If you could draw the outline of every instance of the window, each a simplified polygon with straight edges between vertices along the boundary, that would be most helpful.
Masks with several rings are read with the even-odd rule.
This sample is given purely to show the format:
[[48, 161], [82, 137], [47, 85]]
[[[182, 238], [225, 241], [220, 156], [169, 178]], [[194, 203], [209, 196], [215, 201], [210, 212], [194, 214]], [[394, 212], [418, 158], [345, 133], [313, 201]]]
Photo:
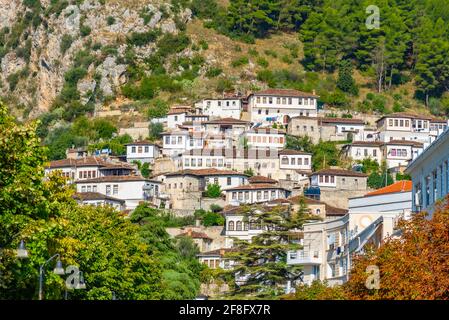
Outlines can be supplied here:
[[265, 96], [264, 98], [263, 96], [262, 100], [265, 105], [267, 101]]
[[329, 176], [326, 175], [325, 178], [325, 183], [329, 183]]
[[374, 149], [373, 152], [373, 157], [376, 157], [377, 155], [377, 150]]
[[178, 116], [175, 115], [174, 117], [174, 121], [178, 121]]
[[404, 120], [400, 120], [400, 126], [403, 127], [404, 125]]
[[409, 120], [405, 120], [405, 126], [408, 127], [409, 127]]
[[206, 167], [211, 167], [211, 159], [206, 159]]
[[393, 119], [389, 119], [389, 126], [393, 126]]
[[296, 159], [295, 158], [291, 158], [291, 165], [295, 165], [296, 163]]
[[171, 137], [171, 144], [174, 144], [172, 145], [176, 144], [176, 137]]
[[260, 97], [256, 97], [256, 102], [259, 103], [260, 103]]
[[231, 220], [228, 224], [228, 230], [230, 231], [234, 231], [234, 222], [232, 221]]
[[167, 136], [165, 138], [165, 144], [170, 144], [170, 138], [171, 137]]
[[97, 187], [95, 184], [92, 188], [93, 193], [94, 192], [97, 192]]
[[257, 191], [257, 198], [256, 196], [257, 200], [261, 200], [262, 198], [262, 196], [261, 191]]
[[227, 184], [229, 187], [232, 183], [232, 178], [231, 177], [227, 177]]
[[223, 167], [224, 163], [224, 160], [222, 159], [218, 159], [218, 167]]
[[397, 127], [399, 122], [398, 119], [395, 119], [394, 122], [394, 126]]
[[395, 157], [396, 155], [396, 149], [391, 149], [391, 153], [390, 151], [391, 155], [391, 156]]
[[303, 159], [302, 158], [298, 158], [298, 165], [302, 165], [302, 161]]
[[145, 153], [148, 153], [149, 151], [149, 146], [145, 146]]
[[335, 176], [331, 176], [330, 178], [330, 182], [333, 183], [335, 183]]
[[259, 115], [263, 112], [262, 111], [261, 109], [258, 109], [258, 113]]
[[269, 110], [267, 109], [265, 112], [266, 116], [267, 115], [269, 114]]
[[273, 189], [273, 191], [271, 191], [271, 199], [275, 199], [276, 197], [276, 193]]
[[218, 177], [215, 177], [214, 180], [214, 184], [218, 184]]
[[81, 190], [82, 192], [86, 192], [86, 186], [82, 186]]
[[111, 193], [111, 185], [106, 185], [106, 195], [110, 195]]
[[196, 158], [192, 158], [191, 161], [191, 165], [192, 167], [196, 167]]
[[178, 144], [182, 144], [182, 137], [180, 136], [177, 137], [177, 142]]
[[242, 231], [242, 221], [237, 221], [236, 226], [236, 231]]
[[229, 107], [230, 106], [230, 102], [228, 101], [226, 101], [226, 106]]
[[118, 194], [118, 185], [113, 185], [113, 194], [116, 195]]
[[307, 126], [305, 124], [303, 127], [303, 131], [307, 131]]
[[365, 148], [364, 151], [364, 156], [367, 157], [368, 155], [368, 149]]
[[136, 153], [136, 148], [134, 145], [132, 148], [132, 153]]
[[323, 183], [323, 177], [321, 174], [319, 177], [319, 182], [322, 183]]
[[237, 199], [237, 192], [232, 192], [232, 199], [235, 200]]
[[304, 161], [304, 165], [309, 165], [309, 158], [305, 158]]
[[291, 179], [291, 175], [290, 174], [286, 174], [286, 180], [290, 181]]
[[189, 159], [185, 158], [187, 159], [184, 159], [184, 165], [185, 167], [189, 167], [190, 162]]
[[249, 200], [249, 191], [245, 191], [245, 200]]
[[239, 201], [243, 201], [243, 192], [238, 192], [238, 199]]
[[202, 158], [198, 158], [198, 167], [202, 167]]
[[271, 97], [270, 96], [268, 102], [269, 100], [269, 104], [272, 104], [273, 102], [273, 98]]
[[288, 98], [288, 104], [291, 105], [292, 103], [292, 98]]
[[263, 195], [264, 199], [268, 199], [269, 195], [269, 191], [267, 190], [263, 192], [265, 193]]
[[286, 165], [288, 165], [288, 157], [284, 156], [283, 155], [281, 162], [281, 164]]

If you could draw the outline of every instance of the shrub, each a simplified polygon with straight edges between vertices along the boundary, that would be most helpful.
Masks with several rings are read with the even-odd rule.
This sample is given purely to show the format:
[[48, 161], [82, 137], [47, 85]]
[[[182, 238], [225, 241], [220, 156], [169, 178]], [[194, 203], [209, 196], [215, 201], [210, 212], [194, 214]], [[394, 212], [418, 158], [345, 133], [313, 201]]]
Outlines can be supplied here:
[[157, 44], [158, 48], [158, 53], [164, 57], [170, 54], [178, 53], [182, 51], [190, 45], [190, 39], [185, 33], [181, 33], [177, 35], [174, 35], [170, 33], [166, 33], [161, 39], [160, 38]]
[[293, 60], [287, 55], [283, 55], [281, 59], [282, 61], [288, 64], [292, 64], [293, 62]]
[[147, 113], [149, 119], [165, 117], [166, 116], [168, 111], [169, 111], [169, 107], [167, 102], [161, 99], [155, 99], [155, 100], [148, 110]]
[[204, 50], [207, 50], [208, 48], [208, 43], [203, 39], [202, 38], [199, 42], [200, 47]]
[[221, 68], [217, 67], [213, 67], [208, 69], [205, 75], [207, 76], [205, 77], [211, 78], [219, 76], [223, 71]]
[[264, 68], [267, 68], [269, 64], [267, 60], [265, 58], [261, 57], [259, 57], [256, 62], [258, 65]]
[[115, 18], [111, 16], [108, 16], [107, 19], [107, 25], [110, 26], [114, 24], [115, 22]]
[[243, 56], [236, 59], [231, 62], [232, 67], [236, 68], [237, 67], [248, 64], [249, 62], [249, 61], [248, 57], [244, 56]]
[[257, 50], [256, 50], [253, 48], [249, 48], [248, 50], [248, 54], [252, 56], [258, 56], [258, 54]]
[[230, 79], [226, 78], [220, 78], [218, 81], [216, 89], [216, 91], [220, 93], [223, 92], [227, 92], [233, 90], [233, 83]]
[[269, 56], [273, 56], [271, 57], [276, 58], [278, 57], [277, 52], [276, 52], [272, 50], [266, 49], [268, 50], [264, 50], [264, 53]]
[[217, 198], [221, 196], [221, 189], [219, 184], [208, 184], [207, 187], [205, 194], [206, 197], [213, 198]]
[[214, 226], [223, 226], [225, 221], [225, 220], [221, 214], [213, 212], [208, 212], [203, 216], [203, 220], [202, 222], [203, 226], [207, 227]]
[[61, 39], [60, 48], [61, 53], [64, 55], [66, 51], [70, 48], [73, 42], [73, 39], [71, 35], [65, 34], [64, 34]]
[[151, 30], [151, 31], [139, 33], [140, 32], [132, 32], [127, 38], [127, 40], [128, 44], [136, 46], [144, 46], [156, 40], [160, 34], [160, 30]]
[[85, 25], [81, 25], [80, 28], [80, 33], [82, 37], [88, 36], [91, 32], [91, 28], [89, 26]]

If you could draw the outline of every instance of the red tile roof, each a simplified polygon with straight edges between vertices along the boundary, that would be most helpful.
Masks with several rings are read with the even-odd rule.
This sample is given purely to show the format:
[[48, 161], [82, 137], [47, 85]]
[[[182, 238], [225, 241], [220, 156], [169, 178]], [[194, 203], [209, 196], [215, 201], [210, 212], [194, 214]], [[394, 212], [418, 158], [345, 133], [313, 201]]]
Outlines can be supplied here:
[[358, 146], [375, 147], [379, 147], [383, 145], [385, 143], [381, 141], [354, 141], [351, 143], [347, 145], [354, 146]]
[[431, 120], [432, 118], [428, 116], [415, 114], [413, 113], [400, 112], [398, 113], [394, 113], [386, 115], [383, 116], [376, 121], [377, 122], [378, 122], [385, 118], [401, 118], [418, 119]]
[[323, 124], [335, 123], [352, 124], [358, 124], [363, 125], [365, 124], [364, 120], [360, 119], [348, 118], [336, 118], [330, 117], [328, 118], [319, 118], [319, 121]]
[[83, 192], [79, 193], [75, 193], [72, 197], [75, 199], [83, 201], [86, 200], [109, 200], [119, 202], [123, 204], [124, 202], [125, 204], [125, 200], [120, 199], [108, 196], [105, 195], [97, 192]]
[[268, 183], [260, 183], [256, 184], [242, 185], [237, 187], [231, 188], [226, 190], [226, 192], [230, 191], [245, 190], [255, 190], [274, 189], [280, 189], [285, 190], [284, 188]]
[[251, 122], [247, 121], [241, 120], [228, 117], [229, 118], [223, 118], [214, 120], [210, 120], [202, 123], [206, 124], [224, 124], [222, 125], [231, 124], [248, 124]]
[[403, 145], [416, 147], [420, 148], [423, 147], [423, 143], [417, 142], [418, 141], [400, 140], [392, 140], [385, 143], [387, 145]]
[[366, 194], [365, 196], [370, 196], [386, 194], [392, 193], [403, 192], [410, 192], [412, 189], [412, 181], [404, 180], [403, 181], [399, 181], [383, 188], [381, 188]]
[[141, 176], [133, 175], [124, 175], [120, 176], [106, 176], [90, 179], [76, 181], [77, 184], [90, 183], [114, 182], [118, 182], [137, 181], [145, 181], [150, 182], [161, 183], [161, 182], [148, 179]]
[[264, 176], [253, 176], [248, 179], [248, 180], [250, 183], [251, 184], [261, 183], [268, 184], [274, 184], [278, 183], [278, 181]]
[[72, 167], [95, 166], [104, 166], [109, 162], [106, 162], [103, 158], [92, 156], [88, 156], [90, 157], [86, 157], [77, 159], [66, 159], [51, 161], [49, 166], [47, 167], [52, 168]]
[[201, 239], [211, 239], [207, 234], [200, 232], [189, 230], [188, 231], [180, 234], [177, 237], [187, 236], [192, 238]]
[[304, 92], [292, 89], [267, 89], [265, 90], [264, 90], [253, 93], [253, 95], [260, 96], [276, 96], [297, 97], [313, 97], [317, 98], [320, 96], [314, 95], [316, 94]]

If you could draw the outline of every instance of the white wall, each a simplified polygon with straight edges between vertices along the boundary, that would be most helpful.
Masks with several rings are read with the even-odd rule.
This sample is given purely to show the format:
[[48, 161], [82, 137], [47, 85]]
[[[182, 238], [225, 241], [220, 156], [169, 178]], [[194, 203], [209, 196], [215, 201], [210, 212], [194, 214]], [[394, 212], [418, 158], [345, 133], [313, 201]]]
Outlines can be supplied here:
[[[134, 160], [139, 160], [143, 162], [153, 162], [156, 157], [158, 156], [158, 152], [157, 148], [153, 145], [127, 145], [127, 160], [128, 162], [132, 162]], [[141, 151], [140, 153], [138, 152]]]

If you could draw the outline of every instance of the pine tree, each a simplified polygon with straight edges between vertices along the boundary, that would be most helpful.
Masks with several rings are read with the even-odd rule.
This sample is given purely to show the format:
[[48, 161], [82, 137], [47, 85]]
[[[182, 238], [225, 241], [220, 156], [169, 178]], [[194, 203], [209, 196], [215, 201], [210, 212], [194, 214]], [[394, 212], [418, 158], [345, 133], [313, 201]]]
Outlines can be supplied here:
[[341, 90], [345, 92], [349, 93], [353, 95], [358, 95], [358, 89], [355, 81], [352, 75], [352, 66], [350, 61], [348, 60], [343, 60], [340, 64], [339, 69], [339, 73], [337, 83], [337, 87]]
[[[293, 213], [290, 206], [278, 206], [270, 208], [258, 206], [248, 207], [242, 207], [242, 211], [245, 215], [245, 221], [250, 223], [250, 227], [259, 226], [264, 231], [253, 237], [251, 241], [239, 240], [234, 240], [234, 250], [226, 255], [235, 262], [234, 270], [223, 272], [232, 275], [231, 285], [232, 289], [231, 296], [235, 297], [252, 296], [259, 298], [273, 297], [282, 294], [287, 280], [297, 280], [301, 274], [301, 267], [293, 265], [288, 265], [286, 261], [288, 251], [300, 249], [300, 245], [294, 241], [305, 222], [318, 219], [318, 217], [310, 214], [305, 201], [301, 197], [299, 210]], [[239, 282], [240, 276], [245, 280]]]

